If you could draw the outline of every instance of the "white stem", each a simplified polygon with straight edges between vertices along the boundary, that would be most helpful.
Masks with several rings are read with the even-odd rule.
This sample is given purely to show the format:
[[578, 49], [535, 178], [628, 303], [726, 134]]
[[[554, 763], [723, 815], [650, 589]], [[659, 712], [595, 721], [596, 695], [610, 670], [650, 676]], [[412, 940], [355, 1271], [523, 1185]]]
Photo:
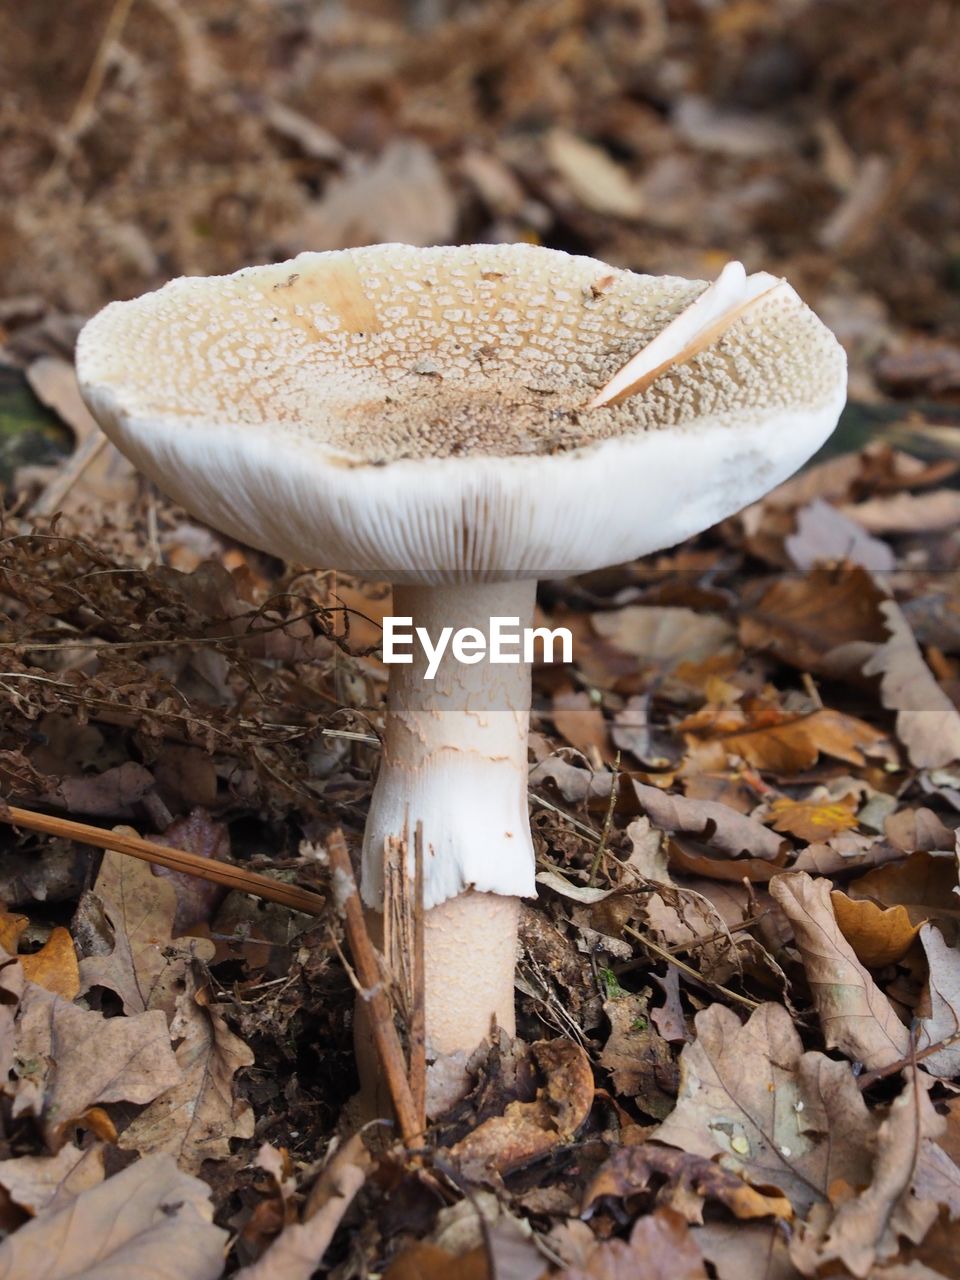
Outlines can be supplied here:
[[[513, 982], [519, 897], [534, 894], [534, 860], [527, 806], [527, 746], [530, 700], [530, 670], [525, 662], [494, 664], [486, 657], [470, 666], [457, 660], [449, 646], [434, 679], [426, 680], [427, 658], [416, 642], [411, 665], [391, 665], [382, 757], [364, 839], [362, 894], [367, 907], [383, 910], [383, 854], [385, 838], [413, 834], [419, 821], [423, 826], [427, 1037], [433, 1051], [471, 1050], [489, 1033], [491, 1018], [513, 1031]], [[489, 638], [491, 617], [514, 618], [520, 631], [532, 624], [535, 582], [395, 588], [393, 614], [411, 617], [436, 643], [443, 628], [473, 627]]]

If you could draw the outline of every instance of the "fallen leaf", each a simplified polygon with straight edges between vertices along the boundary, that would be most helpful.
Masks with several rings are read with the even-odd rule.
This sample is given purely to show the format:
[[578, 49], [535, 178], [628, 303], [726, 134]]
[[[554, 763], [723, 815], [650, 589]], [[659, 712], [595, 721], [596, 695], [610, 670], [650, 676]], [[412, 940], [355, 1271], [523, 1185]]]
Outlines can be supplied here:
[[732, 626], [722, 618], [680, 607], [627, 605], [619, 609], [591, 615], [591, 625], [595, 633], [623, 652], [636, 656], [646, 665], [668, 670], [683, 662], [698, 663], [731, 646], [736, 634]]
[[570, 745], [591, 757], [604, 761], [612, 759], [607, 736], [606, 724], [600, 707], [585, 692], [559, 693], [553, 703], [553, 719], [556, 730]]
[[929, 968], [930, 1015], [921, 1020], [917, 1044], [918, 1051], [955, 1037], [951, 1044], [936, 1053], [925, 1055], [920, 1062], [923, 1068], [936, 1075], [949, 1079], [960, 1075], [960, 952], [954, 947], [947, 946], [940, 931], [928, 923], [920, 929], [920, 935]]
[[891, 548], [885, 543], [867, 533], [856, 520], [819, 498], [797, 512], [797, 531], [785, 539], [785, 547], [795, 567], [802, 569], [813, 569], [818, 563], [844, 562], [857, 565], [872, 572], [886, 572], [895, 568], [895, 557]]
[[790, 922], [828, 1047], [837, 1048], [853, 1060], [862, 1062], [869, 1070], [883, 1068], [903, 1057], [909, 1049], [909, 1033], [840, 930], [831, 904], [831, 884], [825, 877], [816, 879], [803, 872], [783, 874], [770, 881], [770, 893]]
[[952, 941], [960, 919], [960, 900], [955, 891], [957, 884], [957, 863], [955, 854], [938, 854], [921, 850], [903, 859], [874, 868], [847, 885], [847, 896], [856, 899], [869, 899], [886, 908], [902, 906], [912, 924], [919, 925], [934, 919]]
[[867, 571], [857, 566], [839, 569], [817, 568], [796, 576], [780, 576], [760, 591], [748, 589], [740, 612], [739, 639], [744, 648], [766, 650], [802, 670], [830, 675], [855, 669], [873, 652], [871, 646], [884, 640], [883, 618], [878, 609], [887, 598]]
[[321, 1265], [325, 1253], [341, 1220], [365, 1182], [374, 1162], [364, 1147], [361, 1134], [355, 1134], [336, 1150], [324, 1169], [307, 1205], [304, 1222], [289, 1224], [256, 1262], [239, 1270], [236, 1280], [309, 1280]]
[[[215, 821], [201, 808], [194, 808], [187, 816], [176, 819], [160, 835], [153, 837], [155, 843], [201, 856], [229, 862], [231, 853], [229, 832], [227, 824]], [[222, 886], [185, 873], [158, 866], [151, 869], [153, 874], [170, 879], [176, 890], [176, 911], [170, 932], [176, 937], [190, 932], [192, 925], [208, 923], [217, 908], [226, 896], [227, 890]]]
[[80, 961], [80, 976], [83, 992], [100, 985], [118, 993], [128, 1015], [159, 1008], [172, 1017], [190, 958], [211, 961], [216, 950], [210, 939], [171, 936], [178, 905], [175, 883], [169, 878], [156, 876], [148, 863], [107, 850], [92, 893], [101, 904], [112, 929], [114, 945], [109, 955], [90, 955]]
[[176, 1061], [181, 1073], [180, 1079], [151, 1103], [125, 1130], [118, 1141], [121, 1148], [138, 1151], [143, 1155], [164, 1151], [174, 1156], [180, 1168], [197, 1173], [206, 1159], [222, 1159], [229, 1155], [231, 1139], [253, 1137], [254, 1117], [249, 1104], [235, 1097], [234, 1076], [238, 1070], [254, 1064], [254, 1056], [246, 1044], [230, 1031], [218, 1009], [210, 1004], [208, 989], [200, 983], [196, 961], [187, 971], [186, 988], [178, 999], [170, 1034], [181, 1041], [176, 1050]]
[[638, 1218], [634, 1225], [628, 1242], [617, 1239], [599, 1242], [582, 1266], [571, 1267], [559, 1273], [556, 1280], [707, 1280], [707, 1273], [698, 1247], [684, 1219], [669, 1208], [658, 1208], [651, 1214]]
[[611, 1073], [615, 1090], [618, 1095], [637, 1099], [639, 1107], [648, 1115], [661, 1120], [672, 1110], [676, 1096], [677, 1068], [667, 1043], [654, 1027], [650, 1026], [648, 1001], [645, 996], [624, 992], [605, 1001], [603, 1007], [612, 1029], [600, 1057], [600, 1066]]
[[841, 510], [864, 529], [874, 533], [900, 534], [953, 529], [960, 520], [960, 492], [948, 488], [922, 494], [902, 493], [874, 497], [863, 502], [845, 505]]
[[671, 833], [681, 833], [695, 837], [710, 847], [735, 858], [745, 855], [775, 862], [782, 859], [784, 842], [761, 823], [723, 804], [711, 801], [689, 799], [633, 780], [633, 787], [641, 809], [656, 827]]
[[73, 940], [68, 930], [58, 925], [52, 931], [47, 941], [39, 951], [19, 957], [26, 979], [67, 1000], [72, 1000], [79, 994], [80, 988], [79, 968]]
[[770, 803], [769, 810], [770, 824], [775, 831], [794, 835], [807, 842], [827, 839], [841, 831], [857, 828], [856, 800], [851, 797], [849, 803], [842, 801], [804, 800], [792, 800], [786, 797], [777, 797]]
[[914, 1076], [891, 1106], [876, 1135], [876, 1154], [870, 1186], [844, 1197], [831, 1214], [822, 1205], [798, 1231], [790, 1247], [791, 1258], [805, 1276], [819, 1275], [829, 1263], [840, 1260], [851, 1274], [863, 1280], [874, 1274], [874, 1264], [892, 1259], [899, 1252], [901, 1235], [915, 1243], [921, 1241], [939, 1214], [936, 1202], [916, 1195], [914, 1185], [917, 1166], [924, 1141], [939, 1134], [945, 1126], [927, 1097], [928, 1082]]
[[392, 242], [426, 245], [449, 242], [456, 230], [457, 204], [432, 150], [416, 139], [396, 138], [375, 161], [356, 167], [350, 175], [330, 183], [320, 200], [313, 203], [295, 225], [280, 233], [283, 250], [292, 255], [302, 250], [340, 249], [364, 244]]
[[920, 926], [911, 923], [909, 914], [903, 906], [884, 908], [867, 899], [851, 899], [839, 889], [831, 892], [831, 902], [838, 927], [862, 964], [870, 968], [880, 968], [900, 960], [907, 952], [920, 931]]
[[58, 1149], [70, 1125], [96, 1104], [118, 1101], [146, 1104], [179, 1081], [181, 1073], [172, 1050], [165, 1016], [158, 1009], [132, 1017], [106, 1018], [93, 1011], [82, 1009], [32, 983], [26, 983], [18, 1017], [18, 1076], [37, 1089], [41, 1100], [40, 1113], [46, 1139], [52, 1150]]
[[110, 1277], [136, 1277], [140, 1280], [216, 1280], [222, 1273], [227, 1233], [214, 1225], [207, 1185], [179, 1171], [171, 1158], [157, 1155], [138, 1162], [59, 1207], [42, 1213], [0, 1244], [0, 1280], [106, 1280]]
[[747, 1220], [771, 1216], [787, 1219], [794, 1217], [790, 1201], [782, 1196], [764, 1193], [751, 1186], [744, 1178], [706, 1157], [651, 1143], [642, 1143], [634, 1146], [618, 1148], [593, 1176], [583, 1199], [584, 1216], [594, 1212], [598, 1201], [606, 1199], [629, 1200], [646, 1192], [653, 1180], [664, 1179], [666, 1184], [658, 1193], [658, 1201], [669, 1205], [691, 1223], [702, 1223], [704, 1201], [712, 1200], [722, 1204], [739, 1219]]
[[787, 1196], [798, 1214], [803, 1215], [818, 1201], [827, 1201], [830, 1186], [840, 1177], [851, 1186], [866, 1185], [871, 1170], [873, 1123], [848, 1065], [814, 1052], [805, 1053], [790, 1015], [782, 1005], [768, 1003], [755, 1010], [744, 1026], [733, 1012], [718, 1003], [695, 1016], [697, 1038], [685, 1046], [680, 1057], [681, 1084], [676, 1110], [650, 1135], [655, 1140], [720, 1163], [767, 1193], [775, 1187]]
[[886, 708], [896, 711], [896, 731], [913, 765], [919, 768], [940, 768], [960, 758], [960, 714], [936, 680], [926, 663], [903, 612], [895, 602], [888, 600], [879, 605], [890, 637], [862, 667], [864, 675], [880, 675], [881, 700]]
[[624, 168], [600, 147], [562, 128], [553, 128], [546, 136], [546, 156], [552, 166], [562, 177], [578, 203], [598, 213], [629, 219], [639, 217], [643, 208], [643, 199], [636, 185]]
[[594, 1082], [589, 1060], [581, 1047], [570, 1040], [539, 1041], [530, 1046], [530, 1052], [545, 1080], [533, 1102], [510, 1101], [503, 1114], [486, 1120], [448, 1151], [465, 1171], [473, 1171], [479, 1176], [492, 1169], [502, 1174], [544, 1156], [555, 1147], [571, 1141], [588, 1116], [594, 1098]]
[[[864, 750], [878, 747], [885, 739], [884, 734], [860, 719], [828, 708], [821, 708], [803, 715], [783, 719], [758, 728], [718, 735], [706, 744], [722, 753], [716, 765], [722, 769], [731, 755], [741, 758], [756, 769], [782, 776], [790, 776], [812, 769], [821, 753], [860, 767], [866, 764]], [[710, 760], [708, 752], [702, 751], [700, 760], [705, 768]]]
[[797, 1280], [799, 1274], [789, 1259], [787, 1230], [782, 1222], [730, 1222], [717, 1220], [695, 1228], [691, 1232], [705, 1259], [713, 1265], [719, 1280]]
[[59, 1204], [102, 1182], [104, 1177], [104, 1148], [99, 1143], [83, 1151], [68, 1142], [53, 1156], [26, 1156], [0, 1161], [0, 1184], [16, 1204], [34, 1215], [51, 1206]]

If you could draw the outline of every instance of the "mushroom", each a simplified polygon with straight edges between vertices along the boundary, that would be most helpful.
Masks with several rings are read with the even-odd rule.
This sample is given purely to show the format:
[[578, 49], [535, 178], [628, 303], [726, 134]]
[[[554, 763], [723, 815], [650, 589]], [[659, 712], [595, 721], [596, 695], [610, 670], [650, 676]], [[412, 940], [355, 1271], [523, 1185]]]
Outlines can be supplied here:
[[634, 274], [588, 258], [521, 244], [422, 248], [384, 245], [301, 256], [222, 277], [180, 279], [134, 301], [113, 303], [87, 324], [78, 340], [77, 365], [84, 398], [106, 433], [141, 470], [195, 516], [243, 541], [295, 562], [342, 569], [394, 583], [394, 610], [436, 639], [444, 628], [475, 628], [428, 680], [424, 652], [413, 645], [410, 663], [391, 665], [382, 756], [362, 848], [362, 896], [373, 915], [382, 911], [384, 839], [423, 828], [427, 1036], [433, 1054], [473, 1050], [496, 1023], [513, 1034], [515, 957], [520, 899], [534, 894], [534, 863], [526, 796], [530, 677], [527, 662], [493, 663], [480, 650], [494, 617], [531, 625], [537, 580], [591, 571], [676, 544], [754, 501], [800, 466], [833, 430], [845, 397], [845, 358], [836, 340], [786, 283], [730, 264], [716, 284]]

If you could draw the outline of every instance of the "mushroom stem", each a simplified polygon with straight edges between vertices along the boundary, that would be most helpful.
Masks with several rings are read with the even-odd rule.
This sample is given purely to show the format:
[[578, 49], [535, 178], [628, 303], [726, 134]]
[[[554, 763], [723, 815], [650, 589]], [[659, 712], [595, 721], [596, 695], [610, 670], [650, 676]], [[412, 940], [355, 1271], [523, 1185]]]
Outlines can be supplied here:
[[[514, 1032], [513, 984], [519, 897], [534, 893], [534, 861], [527, 806], [527, 744], [530, 702], [530, 675], [521, 644], [503, 643], [502, 652], [512, 660], [497, 663], [490, 652], [494, 618], [506, 619], [503, 636], [522, 634], [532, 623], [535, 581], [496, 584], [397, 587], [394, 596], [394, 617], [410, 619], [403, 632], [422, 627], [434, 646], [449, 627], [447, 647], [432, 679], [427, 679], [429, 660], [419, 640], [413, 640], [410, 664], [391, 665], [382, 758], [364, 839], [362, 893], [368, 908], [383, 910], [383, 851], [386, 838], [411, 833], [422, 822], [424, 847], [426, 1034], [432, 1054], [473, 1050], [489, 1033], [493, 1022]], [[475, 629], [475, 651], [455, 646], [455, 636], [465, 628]]]

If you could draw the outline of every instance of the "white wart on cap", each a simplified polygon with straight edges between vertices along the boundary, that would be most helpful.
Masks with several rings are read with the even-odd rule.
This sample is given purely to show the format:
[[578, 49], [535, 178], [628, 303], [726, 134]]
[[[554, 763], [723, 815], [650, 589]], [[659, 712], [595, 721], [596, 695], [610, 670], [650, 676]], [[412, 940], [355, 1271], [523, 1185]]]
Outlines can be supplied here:
[[711, 344], [614, 407], [587, 408], [598, 389], [706, 291], [705, 283], [615, 270], [594, 260], [525, 245], [423, 249], [390, 245], [301, 256], [284, 264], [252, 268], [226, 277], [181, 279], [134, 301], [111, 304], [85, 327], [78, 345], [78, 371], [84, 396], [107, 433], [160, 486], [195, 514], [240, 539], [295, 561], [414, 581], [543, 577], [589, 570], [671, 545], [742, 507], [795, 470], [830, 433], [844, 399], [846, 360], [832, 335], [786, 284], [760, 297]]

